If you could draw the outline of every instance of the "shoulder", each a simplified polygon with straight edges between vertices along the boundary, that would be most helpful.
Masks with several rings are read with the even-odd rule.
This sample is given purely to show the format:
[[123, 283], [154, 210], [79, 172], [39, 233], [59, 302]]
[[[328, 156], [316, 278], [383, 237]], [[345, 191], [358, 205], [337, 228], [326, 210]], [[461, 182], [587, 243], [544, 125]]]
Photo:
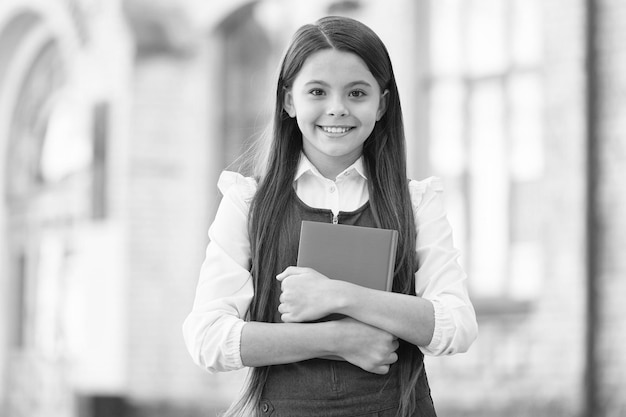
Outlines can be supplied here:
[[412, 205], [416, 211], [428, 197], [433, 197], [443, 192], [443, 183], [441, 179], [437, 177], [430, 177], [423, 180], [409, 180], [409, 189]]
[[257, 181], [251, 177], [246, 177], [239, 173], [231, 171], [223, 171], [220, 176], [217, 183], [219, 191], [226, 197], [239, 201], [246, 204], [249, 204], [257, 190]]

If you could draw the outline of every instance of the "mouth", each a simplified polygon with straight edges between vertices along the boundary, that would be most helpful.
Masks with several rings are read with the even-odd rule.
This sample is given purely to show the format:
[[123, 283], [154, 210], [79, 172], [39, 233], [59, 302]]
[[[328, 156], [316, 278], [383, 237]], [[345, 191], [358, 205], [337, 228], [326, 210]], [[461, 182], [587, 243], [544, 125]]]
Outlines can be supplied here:
[[348, 126], [319, 126], [320, 129], [326, 133], [333, 134], [342, 134], [346, 133], [351, 130], [355, 128], [354, 127]]

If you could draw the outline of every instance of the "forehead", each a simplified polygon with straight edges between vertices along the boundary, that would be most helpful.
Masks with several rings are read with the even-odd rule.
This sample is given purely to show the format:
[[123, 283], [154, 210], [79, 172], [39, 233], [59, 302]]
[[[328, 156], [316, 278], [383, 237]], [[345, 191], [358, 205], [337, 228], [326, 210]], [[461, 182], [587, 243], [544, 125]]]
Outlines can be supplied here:
[[296, 84], [301, 83], [305, 83], [315, 80], [322, 81], [328, 84], [346, 84], [361, 80], [365, 81], [374, 86], [377, 85], [376, 81], [374, 77], [363, 60], [357, 55], [353, 53], [331, 49], [326, 49], [314, 53], [306, 59], [294, 82]]

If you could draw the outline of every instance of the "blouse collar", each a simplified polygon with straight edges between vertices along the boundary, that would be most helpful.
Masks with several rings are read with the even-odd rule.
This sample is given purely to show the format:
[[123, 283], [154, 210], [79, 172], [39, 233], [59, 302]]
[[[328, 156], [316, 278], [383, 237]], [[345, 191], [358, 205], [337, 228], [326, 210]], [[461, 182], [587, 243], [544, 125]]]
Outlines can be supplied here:
[[[322, 174], [319, 171], [306, 156], [304, 153], [301, 153], [295, 177], [294, 182], [298, 181], [304, 174], [310, 174], [320, 178], [324, 178]], [[362, 156], [350, 166], [340, 173], [337, 177], [338, 179], [352, 172], [355, 172], [364, 179], [367, 180], [364, 162]]]

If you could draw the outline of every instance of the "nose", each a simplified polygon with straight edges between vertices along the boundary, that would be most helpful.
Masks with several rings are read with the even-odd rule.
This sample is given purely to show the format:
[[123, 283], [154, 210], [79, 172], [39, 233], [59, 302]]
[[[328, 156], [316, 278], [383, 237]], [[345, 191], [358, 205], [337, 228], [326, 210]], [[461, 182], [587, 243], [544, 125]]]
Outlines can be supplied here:
[[327, 113], [328, 115], [338, 117], [346, 116], [350, 113], [342, 97], [334, 96], [329, 102]]

